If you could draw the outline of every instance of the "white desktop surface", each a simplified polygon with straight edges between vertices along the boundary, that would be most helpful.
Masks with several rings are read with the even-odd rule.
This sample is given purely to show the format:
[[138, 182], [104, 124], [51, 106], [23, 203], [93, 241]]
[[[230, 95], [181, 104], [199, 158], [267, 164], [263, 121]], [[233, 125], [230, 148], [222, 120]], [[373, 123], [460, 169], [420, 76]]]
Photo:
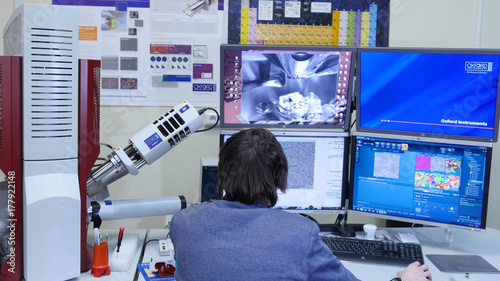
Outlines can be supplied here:
[[[500, 280], [500, 274], [488, 273], [483, 274], [477, 273], [469, 273], [469, 279], [465, 279], [465, 273], [454, 273], [442, 272], [424, 255], [431, 254], [454, 255], [477, 255], [481, 256], [500, 271], [500, 230], [488, 228], [485, 232], [481, 232], [457, 229], [453, 229], [454, 237], [454, 242], [451, 248], [445, 244], [445, 229], [434, 227], [420, 227], [418, 228], [388, 228], [386, 229], [393, 238], [396, 233], [414, 233], [420, 242], [424, 256], [424, 262], [429, 265], [433, 277], [433, 281], [496, 281]], [[354, 273], [357, 278], [366, 281], [388, 281], [397, 276], [397, 272], [403, 269], [402, 267], [394, 266], [354, 262], [343, 262], [344, 266]], [[159, 256], [158, 243], [152, 242], [145, 245], [143, 262], [148, 262], [152, 259], [158, 261], [169, 258]], [[167, 229], [153, 229], [149, 231], [148, 239], [165, 239], [167, 233]], [[141, 275], [137, 280], [144, 280]]]
[[[421, 244], [424, 257], [424, 262], [428, 265], [432, 273], [433, 281], [487, 281], [500, 280], [500, 274], [487, 273], [483, 274], [477, 273], [469, 273], [469, 279], [465, 279], [465, 273], [455, 273], [441, 272], [425, 255], [430, 254], [453, 255], [477, 255], [481, 256], [497, 269], [500, 270], [500, 230], [488, 228], [485, 232], [481, 232], [457, 229], [452, 229], [454, 236], [453, 246], [449, 247], [445, 244], [445, 229], [434, 227], [424, 227], [422, 228], [388, 228], [386, 229], [393, 238], [396, 233], [413, 233], [417, 237]], [[397, 266], [379, 265], [354, 262], [344, 262], [345, 267], [355, 274], [360, 280], [379, 281], [387, 281], [396, 276], [398, 271], [404, 269]]]
[[[152, 263], [160, 262], [165, 261], [165, 262], [170, 261], [174, 257], [166, 256], [160, 256], [159, 251], [159, 244], [157, 241], [147, 242], [153, 239], [159, 239], [157, 240], [165, 239], [168, 233], [168, 229], [151, 229], [149, 231], [144, 250], [143, 258], [142, 262], [149, 262], [153, 261]], [[145, 281], [144, 277], [139, 273], [137, 281]]]
[[[93, 275], [91, 270], [81, 273], [80, 277], [74, 280], [99, 280], [108, 281], [112, 280], [114, 281], [135, 280], [137, 269], [137, 264], [140, 260], [143, 247], [147, 232], [147, 229], [125, 229], [123, 234], [124, 240], [127, 236], [138, 235], [139, 242], [136, 249], [130, 266], [127, 272], [113, 272], [112, 270], [110, 275], [103, 274], [98, 278]], [[108, 234], [107, 238], [108, 246], [108, 252], [111, 257], [116, 247], [118, 240], [117, 238], [119, 230], [117, 229], [112, 230], [102, 229], [101, 232], [104, 240], [106, 240], [106, 233]], [[94, 241], [94, 237], [93, 230], [89, 230], [87, 237], [87, 244], [93, 245]], [[125, 245], [122, 243], [121, 249], [120, 253], [122, 253]]]

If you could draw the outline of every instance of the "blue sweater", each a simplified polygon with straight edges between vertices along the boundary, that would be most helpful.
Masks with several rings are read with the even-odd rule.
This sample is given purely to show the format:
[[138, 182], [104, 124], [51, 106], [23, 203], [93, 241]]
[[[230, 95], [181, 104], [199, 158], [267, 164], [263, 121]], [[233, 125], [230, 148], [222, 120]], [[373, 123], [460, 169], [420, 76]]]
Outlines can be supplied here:
[[175, 250], [175, 258], [177, 263], [176, 280], [337, 280], [347, 281], [352, 280], [358, 280], [347, 270], [322, 241], [319, 235], [319, 229], [315, 223], [308, 219], [298, 215], [258, 205], [248, 205], [238, 202], [220, 200], [209, 203], [204, 203], [189, 207], [175, 214], [171, 222], [171, 237]]

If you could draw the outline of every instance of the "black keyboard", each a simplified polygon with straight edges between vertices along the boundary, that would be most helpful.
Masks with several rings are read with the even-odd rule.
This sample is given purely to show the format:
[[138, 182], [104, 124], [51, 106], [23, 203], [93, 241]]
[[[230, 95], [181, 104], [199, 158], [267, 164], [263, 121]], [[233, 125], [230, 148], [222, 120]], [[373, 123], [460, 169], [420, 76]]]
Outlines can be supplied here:
[[421, 246], [417, 244], [407, 243], [400, 243], [391, 241], [369, 240], [340, 237], [322, 237], [323, 240], [327, 246], [331, 249], [333, 253], [339, 260], [364, 262], [390, 265], [407, 266], [414, 261], [418, 261], [422, 264], [424, 263]]

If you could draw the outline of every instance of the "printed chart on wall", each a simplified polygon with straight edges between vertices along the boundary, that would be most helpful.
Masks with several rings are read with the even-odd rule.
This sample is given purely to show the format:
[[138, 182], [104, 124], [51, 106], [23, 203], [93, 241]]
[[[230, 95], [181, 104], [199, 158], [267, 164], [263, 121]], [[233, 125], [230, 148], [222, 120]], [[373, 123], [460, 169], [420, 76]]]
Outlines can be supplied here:
[[137, 106], [172, 106], [186, 100], [196, 106], [219, 106], [218, 86], [219, 82], [219, 47], [224, 41], [224, 0], [153, 0], [117, 1], [95, 0], [53, 0], [53, 4], [62, 5], [79, 5], [79, 40], [80, 58], [101, 60], [101, 105]]
[[388, 47], [390, 0], [270, 0], [228, 0], [228, 43], [237, 44], [264, 44], [287, 45], [322, 45], [345, 46], [371, 46]]

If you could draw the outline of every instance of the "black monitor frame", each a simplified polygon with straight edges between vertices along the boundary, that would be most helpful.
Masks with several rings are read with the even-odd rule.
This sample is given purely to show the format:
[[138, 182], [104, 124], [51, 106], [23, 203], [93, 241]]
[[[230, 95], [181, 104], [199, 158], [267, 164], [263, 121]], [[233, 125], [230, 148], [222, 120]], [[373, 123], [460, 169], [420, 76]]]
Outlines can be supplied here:
[[[312, 208], [308, 209], [302, 208], [281, 208], [277, 205], [273, 208], [281, 209], [288, 212], [304, 214], [308, 215], [313, 214], [345, 214], [347, 211], [346, 200], [348, 184], [349, 151], [350, 137], [347, 132], [336, 132], [328, 131], [330, 132], [320, 131], [297, 131], [275, 130], [269, 130], [278, 138], [278, 142], [282, 137], [301, 137], [305, 138], [312, 137], [326, 138], [331, 137], [336, 138], [340, 137], [343, 138], [343, 161], [341, 195], [340, 206], [336, 207], [330, 207], [322, 209], [316, 209]], [[220, 146], [222, 146], [228, 137], [238, 132], [239, 130], [224, 129], [220, 131]], [[289, 162], [289, 174], [294, 172], [293, 171]], [[279, 198], [278, 200], [278, 205], [279, 205]]]
[[[363, 71], [363, 63], [362, 54], [366, 52], [397, 53], [446, 54], [474, 54], [497, 55], [500, 57], [500, 50], [486, 49], [455, 49], [451, 48], [447, 49], [439, 48], [401, 48], [383, 47], [379, 48], [363, 47], [359, 47], [357, 53], [356, 84], [355, 90], [356, 124], [356, 131], [370, 132], [375, 133], [398, 134], [412, 136], [435, 138], [477, 141], [484, 142], [496, 142], [498, 139], [500, 108], [500, 73], [498, 73], [498, 80], [496, 81], [497, 91], [495, 110], [493, 137], [472, 136], [460, 134], [454, 134], [448, 130], [439, 132], [429, 132], [405, 130], [397, 129], [399, 130], [363, 127], [362, 125], [365, 120], [362, 120], [363, 108], [361, 108], [361, 101], [363, 94], [361, 87], [363, 82], [363, 77], [361, 77], [361, 71]], [[408, 103], [408, 110], [413, 111], [422, 111], [423, 109], [419, 108], [419, 104], [415, 103]], [[409, 94], [406, 96], [401, 96], [401, 99], [407, 98], [413, 95]], [[461, 103], [466, 102], [465, 99], [460, 101]], [[453, 116], [459, 115], [459, 113], [454, 113]], [[413, 125], [409, 123], [407, 128]], [[373, 104], [369, 106], [377, 106]]]
[[[220, 66], [221, 70], [220, 81], [220, 107], [221, 117], [220, 124], [221, 128], [249, 128], [253, 127], [276, 128], [284, 129], [292, 128], [308, 130], [314, 128], [350, 130], [350, 121], [352, 98], [354, 87], [353, 83], [355, 70], [356, 48], [352, 47], [322, 46], [299, 46], [271, 45], [246, 45], [224, 44], [220, 48]], [[241, 100], [245, 93], [231, 92], [231, 88], [241, 91], [241, 75], [241, 63], [238, 70], [232, 67], [226, 67], [226, 63], [233, 63], [225, 53], [232, 51], [250, 51], [261, 52], [265, 51], [269, 52], [293, 52], [304, 54], [315, 52], [351, 52], [350, 64], [346, 79], [346, 89], [337, 89], [346, 92], [341, 94], [346, 98], [345, 110], [340, 112], [343, 116], [343, 122], [338, 122], [337, 116], [322, 122], [309, 121], [271, 120], [253, 121], [227, 122], [224, 117], [229, 114], [238, 115], [227, 108], [234, 103], [238, 107], [241, 114]], [[329, 101], [322, 100], [322, 105], [329, 103], [337, 97], [335, 91], [338, 85], [325, 85], [326, 89], [324, 92], [328, 94]], [[267, 109], [263, 112], [267, 115], [269, 111], [276, 116], [276, 109], [279, 109], [279, 102], [270, 103], [268, 101], [263, 108]], [[275, 81], [280, 81], [284, 79], [284, 83], [293, 76], [281, 76]], [[259, 65], [259, 71], [264, 71], [270, 65]], [[236, 76], [239, 76], [237, 81], [233, 81], [235, 75], [234, 71], [240, 71]], [[279, 63], [276, 59], [272, 64], [274, 70]], [[323, 63], [318, 66], [318, 69], [327, 65]], [[267, 95], [268, 91], [263, 93], [259, 92], [260, 95]], [[240, 82], [240, 85], [230, 85], [237, 82]], [[299, 93], [304, 96], [309, 93]], [[287, 66], [283, 65], [280, 67], [287, 68]], [[255, 94], [255, 88], [252, 89]]]

